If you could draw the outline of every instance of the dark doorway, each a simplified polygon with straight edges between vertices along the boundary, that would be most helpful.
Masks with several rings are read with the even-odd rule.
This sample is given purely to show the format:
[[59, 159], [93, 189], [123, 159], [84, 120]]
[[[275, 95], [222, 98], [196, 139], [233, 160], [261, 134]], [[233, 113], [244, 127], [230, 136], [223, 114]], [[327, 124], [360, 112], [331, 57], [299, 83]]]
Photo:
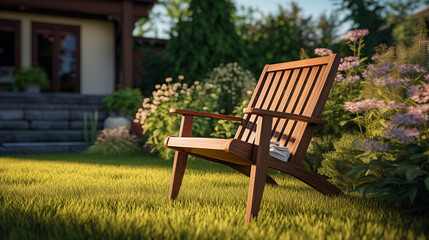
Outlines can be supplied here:
[[20, 64], [20, 21], [8, 20], [0, 19], [0, 84], [9, 84], [13, 82], [13, 73], [19, 68]]
[[33, 65], [42, 67], [48, 74], [51, 84], [48, 91], [57, 92], [80, 92], [80, 26], [63, 25], [32, 22], [32, 59]]

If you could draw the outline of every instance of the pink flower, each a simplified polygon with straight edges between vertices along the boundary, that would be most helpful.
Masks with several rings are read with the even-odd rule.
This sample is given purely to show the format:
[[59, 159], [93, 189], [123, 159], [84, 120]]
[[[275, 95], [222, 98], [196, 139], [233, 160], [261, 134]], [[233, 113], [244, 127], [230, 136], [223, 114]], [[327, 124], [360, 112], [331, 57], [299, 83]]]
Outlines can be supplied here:
[[429, 81], [429, 74], [426, 74], [424, 77], [426, 81]]
[[359, 61], [358, 57], [350, 56], [349, 56], [341, 59], [340, 64], [338, 70], [339, 71], [343, 71], [359, 66]]
[[429, 82], [428, 84], [424, 84], [420, 87], [415, 86], [411, 86], [407, 91], [408, 96], [415, 102], [420, 103], [425, 103], [429, 101]]
[[316, 48], [314, 51], [315, 55], [321, 56], [325, 56], [332, 55], [333, 53], [333, 51], [329, 49], [325, 48]]
[[381, 100], [379, 100], [374, 98], [372, 99], [367, 99], [355, 102], [345, 102], [344, 109], [353, 113], [357, 113], [362, 111], [363, 110], [379, 109], [387, 107], [386, 106], [386, 104]]
[[383, 76], [378, 78], [373, 78], [373, 82], [375, 85], [386, 86], [394, 87], [398, 87], [402, 85], [406, 85], [406, 84], [410, 83], [410, 79], [406, 78], [398, 79], [394, 79], [392, 76], [388, 75], [387, 76]]
[[386, 63], [383, 65], [379, 66], [373, 65], [375, 64], [368, 65], [367, 69], [364, 71], [363, 76], [364, 77], [368, 77], [372, 78], [382, 76], [386, 74], [391, 71], [391, 70], [397, 66], [396, 62], [392, 62], [390, 63]]
[[335, 78], [335, 81], [339, 82], [348, 83], [353, 83], [359, 81], [361, 79], [359, 75], [352, 76], [348, 78], [346, 78], [341, 74], [337, 74]]
[[374, 54], [371, 58], [371, 60], [375, 61], [381, 59], [380, 55], [376, 55]]
[[389, 101], [386, 106], [386, 108], [391, 109], [397, 108], [395, 109], [402, 108], [406, 108], [407, 106], [406, 104], [402, 103], [397, 103], [394, 101]]
[[355, 41], [369, 34], [369, 30], [367, 29], [355, 29], [350, 31], [344, 36], [342, 38], [347, 40], [354, 41]]
[[423, 67], [416, 64], [404, 64], [400, 66], [398, 71], [400, 72], [398, 73], [415, 72], [421, 73], [426, 72], [424, 68]]

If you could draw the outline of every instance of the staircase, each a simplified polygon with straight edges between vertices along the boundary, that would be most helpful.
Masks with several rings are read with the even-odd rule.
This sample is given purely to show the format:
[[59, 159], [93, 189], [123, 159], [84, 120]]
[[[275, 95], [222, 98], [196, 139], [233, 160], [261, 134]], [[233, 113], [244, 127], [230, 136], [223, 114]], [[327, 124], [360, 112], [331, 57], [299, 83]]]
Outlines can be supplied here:
[[[98, 117], [97, 128], [102, 129], [104, 120], [107, 116], [106, 112], [103, 108], [102, 100], [103, 96], [84, 95], [69, 93], [36, 93], [32, 94], [24, 93], [0, 92], [0, 155], [13, 154], [44, 153], [75, 152], [80, 152], [86, 149], [90, 144], [84, 141], [84, 113], [93, 118], [95, 111], [98, 111]], [[87, 122], [88, 135], [91, 133], [89, 119]]]

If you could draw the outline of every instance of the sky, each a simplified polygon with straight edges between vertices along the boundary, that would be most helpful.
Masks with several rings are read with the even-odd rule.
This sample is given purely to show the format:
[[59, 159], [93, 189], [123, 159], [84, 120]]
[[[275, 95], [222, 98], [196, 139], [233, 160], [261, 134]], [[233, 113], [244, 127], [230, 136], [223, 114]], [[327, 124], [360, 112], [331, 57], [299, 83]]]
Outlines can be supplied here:
[[[294, 0], [298, 5], [301, 9], [304, 16], [312, 15], [313, 19], [317, 19], [322, 13], [327, 13], [328, 16], [332, 11], [338, 8], [338, 0]], [[278, 12], [278, 8], [279, 4], [288, 8], [293, 0], [232, 0], [236, 4], [237, 10], [240, 6], [251, 7], [259, 10], [266, 15], [270, 13], [276, 14]], [[158, 23], [157, 22], [156, 27], [158, 30], [158, 34], [157, 38], [165, 39], [169, 36], [163, 32], [170, 27], [166, 24]], [[160, 6], [155, 5], [153, 11], [164, 11]], [[341, 29], [340, 28], [341, 33], [345, 33], [348, 29], [349, 25], [347, 25]], [[154, 33], [145, 34], [145, 37], [156, 37]]]
[[[339, 20], [343, 18], [345, 11], [337, 10], [340, 8], [340, 4], [341, 0], [232, 0], [236, 5], [238, 10], [240, 6], [251, 7], [259, 10], [266, 15], [270, 13], [274, 14], [278, 13], [278, 8], [279, 4], [289, 9], [289, 7], [292, 1], [298, 4], [298, 6], [302, 11], [303, 16], [306, 17], [311, 15], [313, 20], [318, 19], [321, 14], [324, 13], [328, 16], [333, 12], [337, 13], [339, 16]], [[158, 36], [152, 33], [146, 34], [143, 36], [153, 38], [155, 37], [163, 39], [167, 39], [168, 35], [164, 32], [169, 28], [168, 24], [162, 23], [156, 23], [156, 27], [158, 31]], [[342, 35], [347, 33], [347, 31], [351, 29], [351, 25], [350, 21], [345, 23], [340, 23], [338, 30], [338, 35]], [[155, 5], [153, 10], [157, 12], [161, 12], [163, 11], [162, 7]]]
[[[302, 9], [305, 16], [311, 15], [315, 17], [312, 18], [316, 18], [324, 12], [329, 14], [335, 9], [339, 7], [336, 5], [340, 1], [330, 0], [296, 0], [292, 2], [296, 2], [301, 9]], [[234, 0], [237, 6], [237, 7], [241, 5], [248, 6], [259, 9], [265, 13], [276, 13], [278, 8], [279, 4], [283, 6], [290, 6], [291, 0]]]

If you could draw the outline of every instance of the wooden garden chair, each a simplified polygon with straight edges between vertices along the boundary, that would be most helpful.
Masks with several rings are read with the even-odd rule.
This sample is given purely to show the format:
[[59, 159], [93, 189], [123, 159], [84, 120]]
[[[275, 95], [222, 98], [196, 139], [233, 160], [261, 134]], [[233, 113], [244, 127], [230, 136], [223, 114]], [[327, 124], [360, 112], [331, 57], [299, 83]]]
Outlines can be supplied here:
[[[320, 119], [322, 111], [334, 80], [339, 63], [339, 57], [335, 54], [330, 56], [269, 65], [265, 66], [247, 108], [245, 108], [243, 118], [217, 114], [177, 109], [171, 109], [169, 112], [182, 115], [179, 137], [166, 137], [164, 144], [166, 147], [176, 150], [169, 192], [169, 197], [172, 201], [177, 197], [181, 184], [186, 166], [188, 154], [228, 166], [250, 177], [247, 208], [246, 213], [246, 222], [257, 216], [260, 206], [265, 183], [278, 184], [267, 173], [268, 168], [279, 170], [297, 178], [324, 194], [339, 194], [340, 190], [321, 176], [302, 167], [302, 162], [317, 125], [328, 123]], [[233, 139], [201, 138], [192, 137], [193, 116], [230, 120], [242, 122]], [[286, 146], [291, 153], [287, 163], [269, 155], [270, 141], [278, 142], [279, 146]]]

